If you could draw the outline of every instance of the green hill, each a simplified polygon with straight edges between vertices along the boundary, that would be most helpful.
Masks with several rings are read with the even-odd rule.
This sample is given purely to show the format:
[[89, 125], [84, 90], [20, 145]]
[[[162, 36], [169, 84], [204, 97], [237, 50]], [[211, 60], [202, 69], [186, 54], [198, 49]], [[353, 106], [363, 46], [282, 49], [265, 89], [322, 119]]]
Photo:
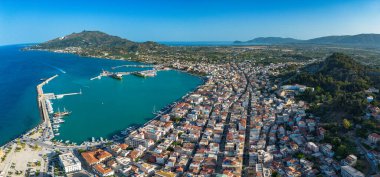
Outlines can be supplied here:
[[144, 53], [150, 51], [158, 50], [166, 46], [150, 41], [142, 43], [135, 42], [115, 36], [110, 35], [99, 31], [83, 31], [79, 33], [73, 33], [69, 35], [62, 37], [56, 38], [52, 40], [30, 47], [30, 49], [57, 50], [63, 50], [67, 52], [74, 53], [85, 56], [96, 56], [103, 57], [108, 56], [126, 58], [134, 58], [138, 52]]
[[35, 46], [35, 48], [53, 48], [74, 47], [100, 47], [98, 48], [106, 47], [125, 46], [129, 46], [137, 44], [133, 42], [116, 36], [112, 36], [102, 32], [96, 31], [82, 31], [84, 32], [77, 33], [73, 33], [69, 35], [51, 40]]
[[[311, 111], [316, 114], [325, 118], [324, 121], [332, 121], [339, 120], [343, 118], [355, 119], [362, 116], [368, 104], [366, 100], [367, 95], [364, 91], [370, 87], [379, 86], [380, 79], [378, 74], [373, 73], [379, 73], [378, 71], [367, 66], [362, 65], [347, 55], [339, 53], [335, 53], [323, 61], [323, 62], [309, 66], [306, 68], [293, 79], [289, 82], [294, 83], [303, 84], [315, 88], [315, 92], [308, 90], [299, 97], [311, 103]], [[372, 95], [376, 98], [378, 95]]]

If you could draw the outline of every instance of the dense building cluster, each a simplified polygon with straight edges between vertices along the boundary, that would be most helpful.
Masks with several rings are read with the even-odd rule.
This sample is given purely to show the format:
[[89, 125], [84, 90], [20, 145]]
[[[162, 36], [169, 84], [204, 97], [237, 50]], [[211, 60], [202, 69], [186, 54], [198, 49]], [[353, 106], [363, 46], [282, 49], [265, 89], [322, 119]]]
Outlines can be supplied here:
[[162, 176], [176, 176], [180, 175], [191, 176], [211, 176], [215, 174], [222, 174], [226, 176], [270, 176], [275, 173], [284, 176], [300, 176], [304, 174], [308, 176], [315, 176], [320, 173], [329, 176], [348, 174], [362, 175], [354, 167], [357, 157], [352, 154], [340, 162], [333, 159], [334, 152], [331, 144], [320, 143], [326, 130], [318, 126], [319, 119], [312, 115], [306, 113], [307, 103], [293, 99], [297, 93], [305, 91], [306, 86], [300, 85], [290, 85], [279, 87], [274, 83], [270, 76], [287, 65], [283, 63], [264, 66], [249, 62], [209, 65], [185, 63], [172, 63], [173, 68], [208, 74], [204, 84], [175, 104], [171, 111], [147, 123], [143, 126], [130, 133], [123, 143], [114, 143], [104, 149], [98, 149], [82, 153], [82, 156], [90, 169], [100, 176], [108, 176], [113, 174], [141, 176], [151, 175]]
[[[33, 162], [42, 166], [40, 172], [30, 170], [28, 161], [29, 175], [44, 172], [48, 175], [97, 176], [152, 176], [165, 177], [188, 176], [255, 176], [259, 177], [280, 176], [292, 177], [311, 176], [326, 176], [361, 177], [370, 174], [380, 174], [380, 134], [379, 130], [380, 110], [378, 103], [378, 80], [369, 80], [378, 70], [367, 70], [367, 66], [346, 57], [342, 54], [334, 54], [323, 60], [328, 55], [333, 52], [350, 52], [357, 58], [366, 61], [375, 56], [368, 56], [369, 49], [361, 51], [354, 49], [303, 45], [299, 46], [228, 46], [202, 47], [166, 46], [151, 42], [137, 43], [103, 33], [86, 31], [59, 38], [26, 49], [51, 51], [62, 53], [73, 53], [82, 56], [113, 59], [124, 59], [153, 64], [158, 70], [175, 69], [197, 75], [204, 78], [204, 84], [178, 101], [158, 112], [158, 116], [141, 126], [130, 127], [113, 136], [113, 140], [86, 142], [79, 145], [51, 141], [43, 138], [51, 135], [43, 132], [38, 139], [30, 139], [42, 126], [31, 131], [7, 146], [4, 150], [0, 149], [0, 157], [7, 168], [15, 168], [13, 160], [5, 157], [28, 143], [31, 149], [36, 149], [40, 146], [47, 150], [37, 154], [47, 163]], [[134, 74], [145, 77], [155, 76], [157, 70], [136, 72]], [[66, 43], [67, 39], [75, 39], [76, 43]], [[97, 40], [87, 41], [87, 35]], [[333, 109], [338, 111], [326, 110], [320, 108]], [[116, 48], [114, 44], [123, 44]], [[4, 174], [0, 170], [0, 177]], [[331, 118], [332, 122], [325, 121]]]

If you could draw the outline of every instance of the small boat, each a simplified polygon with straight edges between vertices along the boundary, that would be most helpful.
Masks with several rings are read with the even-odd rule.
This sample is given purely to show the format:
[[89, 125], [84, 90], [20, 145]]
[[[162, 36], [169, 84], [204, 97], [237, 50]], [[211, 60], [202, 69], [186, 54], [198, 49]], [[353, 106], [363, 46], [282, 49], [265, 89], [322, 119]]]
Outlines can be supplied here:
[[56, 133], [55, 136], [59, 136], [60, 134], [61, 133]]
[[57, 119], [59, 120], [53, 120], [53, 124], [58, 124], [63, 123], [65, 122], [61, 119]]
[[154, 105], [153, 109], [152, 114], [156, 115], [160, 113], [157, 111], [156, 110], [156, 106]]
[[67, 111], [64, 107], [64, 111], [62, 112], [61, 113], [59, 109], [58, 108], [58, 112], [54, 113], [54, 117], [60, 117], [67, 116], [71, 114], [71, 112]]

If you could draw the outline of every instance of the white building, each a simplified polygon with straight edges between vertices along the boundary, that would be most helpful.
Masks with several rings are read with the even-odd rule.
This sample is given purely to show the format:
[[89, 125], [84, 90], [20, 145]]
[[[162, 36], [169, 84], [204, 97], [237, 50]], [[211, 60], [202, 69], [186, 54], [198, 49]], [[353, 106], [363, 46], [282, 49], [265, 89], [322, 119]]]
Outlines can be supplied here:
[[380, 135], [375, 133], [370, 133], [372, 134], [368, 135], [368, 141], [369, 141], [374, 144], [376, 144], [379, 140], [380, 142]]
[[364, 177], [365, 175], [359, 171], [354, 168], [350, 166], [342, 166], [341, 169], [341, 173], [342, 177]]
[[78, 158], [77, 158], [70, 152], [67, 153], [59, 155], [59, 159], [60, 163], [64, 169], [65, 173], [67, 173], [79, 171], [81, 170], [81, 163]]
[[144, 146], [144, 147], [148, 148], [154, 144], [153, 140], [149, 139], [146, 139], [144, 133], [142, 132], [138, 133], [137, 131], [135, 132], [134, 132], [125, 139], [125, 143], [132, 147], [136, 148], [137, 147], [140, 145]]
[[308, 142], [307, 144], [307, 148], [313, 151], [314, 152], [318, 152], [319, 151], [319, 147], [314, 143], [312, 142]]

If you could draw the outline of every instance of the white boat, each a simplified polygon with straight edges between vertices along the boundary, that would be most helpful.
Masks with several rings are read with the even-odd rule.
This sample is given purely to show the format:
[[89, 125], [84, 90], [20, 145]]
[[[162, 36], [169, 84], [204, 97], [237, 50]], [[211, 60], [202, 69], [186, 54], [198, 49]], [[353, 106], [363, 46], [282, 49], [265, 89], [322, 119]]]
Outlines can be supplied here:
[[56, 121], [60, 123], [66, 122], [62, 119], [58, 118], [57, 119], [53, 119], [53, 121]]
[[59, 136], [60, 134], [61, 133], [56, 133], [55, 136]]
[[47, 109], [49, 113], [49, 114], [53, 114], [54, 112], [51, 101], [48, 99], [46, 99], [46, 103]]

